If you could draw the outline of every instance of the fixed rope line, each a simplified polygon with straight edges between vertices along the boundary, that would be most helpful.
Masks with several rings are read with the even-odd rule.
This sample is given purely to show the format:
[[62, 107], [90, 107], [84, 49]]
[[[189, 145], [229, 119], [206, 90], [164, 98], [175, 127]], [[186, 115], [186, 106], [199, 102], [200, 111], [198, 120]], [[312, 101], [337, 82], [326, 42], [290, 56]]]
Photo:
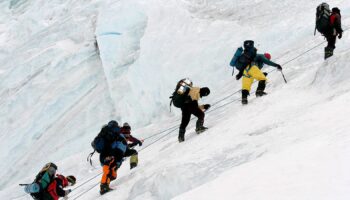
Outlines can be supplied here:
[[324, 41], [322, 42], [310, 49], [309, 49], [306, 51], [300, 54], [292, 59], [287, 61], [288, 62], [286, 62], [281, 65], [285, 65], [295, 60], [300, 57], [301, 57], [306, 53], [307, 53], [323, 44], [324, 43], [327, 41]]
[[[169, 128], [159, 132], [148, 137], [144, 138], [144, 140], [146, 140], [154, 137], [168, 131], [176, 127], [178, 127], [178, 125], [175, 125]], [[174, 122], [180, 121], [178, 120]]]
[[237, 90], [239, 91], [234, 92], [227, 96], [218, 101], [213, 103], [212, 106], [213, 106], [227, 99], [235, 94], [239, 93], [241, 90]]
[[[176, 128], [180, 125], [175, 125], [169, 128], [159, 132], [148, 137], [144, 138], [144, 140], [146, 140], [154, 137], [170, 130], [176, 127]], [[227, 99], [237, 93], [241, 91], [241, 90], [234, 92], [223, 98], [217, 101], [212, 104], [211, 105], [213, 106]], [[181, 120], [182, 119], [179, 119], [174, 122], [177, 122]]]
[[[144, 140], [146, 140], [154, 137], [170, 130], [174, 128], [176, 128], [180, 125], [175, 125], [169, 128], [159, 132], [148, 137], [144, 138]], [[221, 99], [220, 99], [217, 101], [211, 104], [213, 106], [227, 99], [237, 93], [241, 91], [242, 90], [238, 90], [238, 91], [232, 93]], [[177, 120], [173, 122], [177, 122], [181, 120], [182, 119], [177, 119]]]
[[[140, 152], [145, 149], [151, 146], [168, 135], [173, 132], [177, 129], [178, 125], [177, 125], [169, 128], [160, 132], [150, 136], [144, 139], [149, 139], [166, 132], [166, 131], [170, 131], [168, 133], [162, 136], [145, 147], [138, 151]], [[304, 54], [309, 52], [326, 42], [327, 41], [323, 41], [310, 49], [299, 54], [295, 57], [289, 60], [282, 64], [283, 65], [285, 65], [295, 60], [300, 57], [302, 57]], [[219, 106], [212, 109], [207, 112], [208, 113], [212, 112], [216, 110], [232, 103], [239, 100], [241, 98], [237, 98], [235, 99], [230, 101], [224, 104]], [[225, 97], [213, 103], [212, 105], [215, 105], [236, 94], [242, 90], [240, 89], [241, 90], [236, 91]], [[101, 172], [89, 179], [74, 189], [74, 190], [84, 185], [98, 176], [102, 174], [102, 172]], [[98, 183], [94, 185], [85, 192], [83, 192], [74, 198], [73, 200], [75, 200], [84, 195], [86, 192], [91, 190], [99, 184], [100, 183]], [[270, 73], [277, 70], [277, 68], [271, 70], [267, 73]], [[192, 121], [195, 118], [191, 118]], [[348, 29], [348, 28], [344, 30], [344, 31]], [[284, 55], [283, 53], [282, 57]], [[179, 121], [181, 120], [176, 120]]]
[[89, 191], [90, 191], [95, 187], [99, 185], [101, 183], [96, 183], [98, 184], [95, 184], [87, 190], [86, 190], [82, 192], [78, 195], [73, 198], [73, 200], [75, 200], [79, 198], [85, 194]]
[[[299, 54], [295, 57], [289, 60], [282, 64], [283, 65], [285, 65], [293, 61], [314, 49], [326, 42], [327, 41], [323, 41], [310, 49]], [[175, 127], [178, 127], [178, 125], [175, 125], [171, 127], [155, 134], [145, 138], [143, 139], [146, 140], [152, 138], [166, 132], [171, 130], [171, 132], [174, 131]], [[213, 106], [221, 102], [238, 93], [242, 90], [240, 89], [215, 102], [211, 105]], [[220, 106], [216, 108], [214, 108], [208, 111], [207, 113], [209, 113], [217, 109], [225, 106], [229, 104], [229, 103], [225, 103], [225, 104]], [[271, 70], [267, 73], [270, 73], [277, 70], [276, 68]], [[230, 101], [230, 104], [231, 103], [238, 100], [238, 99], [233, 100], [235, 101]], [[177, 120], [175, 122], [179, 121], [181, 120]], [[257, 82], [256, 80], [253, 82]], [[169, 133], [165, 134], [168, 135]], [[284, 54], [281, 56], [282, 57]], [[158, 141], [157, 139], [156, 141]]]
[[178, 125], [166, 134], [154, 141], [145, 147], [138, 151], [139, 152], [140, 152], [145, 149], [149, 147], [165, 137], [172, 133], [178, 129]]
[[[164, 138], [176, 130], [177, 130], [178, 125], [177, 127], [176, 125], [176, 128], [172, 128], [174, 129], [170, 131], [166, 134], [154, 141], [145, 147], [139, 150], [138, 152], [140, 152], [145, 149], [151, 146], [160, 140]], [[75, 200], [79, 198], [85, 194], [86, 194], [86, 192], [90, 191], [94, 188], [100, 184], [101, 183], [98, 183], [94, 185], [88, 189], [73, 198], [73, 200]], [[84, 185], [92, 180], [98, 176], [99, 176], [103, 173], [101, 172], [98, 173], [98, 174], [91, 178], [87, 180], [83, 183], [77, 187], [71, 190], [73, 191], [78, 188]]]
[[103, 173], [100, 173], [96, 175], [91, 178], [90, 178], [87, 180], [83, 182], [83, 183], [76, 187], [71, 190], [73, 191], [79, 188], [92, 180], [102, 174]]
[[[326, 42], [327, 41], [322, 41], [322, 42], [311, 48], [306, 51], [303, 52], [299, 54], [295, 57], [283, 63], [282, 65], [285, 65], [297, 59], [298, 58], [302, 57], [303, 55], [309, 52], [318, 47]], [[207, 112], [209, 113], [220, 108], [232, 103], [239, 100], [239, 98], [235, 99], [217, 107]], [[230, 95], [218, 101], [219, 102], [223, 101], [223, 100], [228, 98], [229, 97], [241, 91], [241, 90], [242, 89], [238, 90]], [[269, 73], [273, 72], [277, 70], [277, 68], [275, 68], [271, 70], [267, 73]], [[254, 83], [257, 82], [255, 79]], [[216, 103], [212, 104], [215, 105], [215, 104]], [[345, 29], [346, 30], [349, 28]], [[284, 54], [281, 56], [282, 57]]]

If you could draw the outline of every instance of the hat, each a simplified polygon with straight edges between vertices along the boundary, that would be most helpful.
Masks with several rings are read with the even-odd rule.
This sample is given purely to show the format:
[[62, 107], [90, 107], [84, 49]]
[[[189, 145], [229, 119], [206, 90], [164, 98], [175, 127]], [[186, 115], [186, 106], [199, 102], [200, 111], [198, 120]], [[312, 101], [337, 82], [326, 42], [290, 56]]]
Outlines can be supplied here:
[[130, 126], [126, 121], [123, 125], [122, 129], [125, 130], [129, 130], [130, 132], [131, 128]]
[[210, 93], [210, 89], [207, 87], [202, 87], [204, 88], [200, 88], [200, 96], [203, 97], [204, 96], [208, 96]]
[[268, 53], [264, 53], [264, 56], [269, 60], [271, 60], [271, 55]]
[[248, 49], [254, 47], [254, 41], [250, 40], [248, 40], [244, 41], [244, 45], [243, 43], [244, 49]]
[[332, 12], [340, 14], [340, 9], [338, 7], [334, 7], [333, 9], [332, 7]]
[[72, 187], [76, 182], [76, 178], [74, 176], [70, 175], [71, 176], [67, 176], [66, 178], [71, 185]]

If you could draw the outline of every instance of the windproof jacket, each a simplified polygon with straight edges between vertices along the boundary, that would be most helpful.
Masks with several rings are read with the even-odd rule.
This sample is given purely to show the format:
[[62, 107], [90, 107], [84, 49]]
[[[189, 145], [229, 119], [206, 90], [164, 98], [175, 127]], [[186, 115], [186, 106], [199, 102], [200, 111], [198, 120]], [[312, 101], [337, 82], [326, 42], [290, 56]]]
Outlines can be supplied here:
[[47, 193], [50, 195], [44, 195], [44, 200], [57, 200], [60, 198], [58, 197], [63, 197], [66, 195], [66, 191], [63, 188], [68, 186], [68, 180], [62, 175], [57, 175], [57, 176], [51, 183], [48, 187], [47, 189]]
[[257, 65], [259, 69], [262, 69], [265, 63], [266, 64], [270, 66], [276, 67], [279, 65], [271, 61], [264, 56], [264, 54], [257, 54], [254, 60], [255, 64]]
[[341, 27], [341, 15], [337, 13], [333, 12], [332, 13], [330, 17], [330, 25], [332, 29], [335, 29], [337, 35], [338, 34], [343, 32], [343, 31]]

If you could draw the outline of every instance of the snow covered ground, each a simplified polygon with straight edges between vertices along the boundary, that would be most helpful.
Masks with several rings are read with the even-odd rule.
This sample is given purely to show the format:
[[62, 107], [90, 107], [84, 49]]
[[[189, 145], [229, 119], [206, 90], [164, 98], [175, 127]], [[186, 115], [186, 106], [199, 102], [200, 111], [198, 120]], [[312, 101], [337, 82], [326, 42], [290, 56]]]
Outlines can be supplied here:
[[[345, 31], [342, 39], [338, 40], [335, 55], [327, 61], [323, 61], [323, 36], [313, 36], [315, 8], [321, 2], [313, 0], [308, 1], [276, 0], [263, 1], [211, 0], [154, 0], [86, 1], [37, 0], [33, 1], [13, 0], [0, 2], [0, 179], [0, 199], [31, 199], [18, 184], [31, 182], [38, 171], [46, 163], [51, 161], [57, 163], [59, 173], [67, 175], [73, 174], [79, 179], [68, 199], [131, 199], [135, 200], [194, 199], [299, 199], [344, 200], [350, 198], [349, 152], [350, 137], [348, 133], [350, 126], [347, 116], [349, 112], [350, 86], [348, 79], [350, 72], [350, 35]], [[93, 157], [93, 168], [86, 161], [86, 157], [91, 150], [90, 143], [102, 125], [113, 118], [121, 123], [127, 121], [132, 125], [134, 136], [147, 139], [142, 147], [138, 147], [140, 162], [138, 168], [129, 171], [127, 160], [118, 172], [118, 179], [111, 184], [116, 190], [100, 197], [98, 185], [101, 171], [97, 155]], [[231, 76], [231, 69], [228, 65], [234, 51], [245, 39], [254, 39], [259, 52], [270, 52], [274, 61], [281, 64], [288, 83], [284, 83], [281, 74], [268, 66], [263, 71], [271, 71], [267, 88], [268, 96], [258, 99], [251, 95], [249, 105], [242, 107], [239, 101], [241, 83]], [[197, 86], [208, 86], [212, 93], [201, 101], [214, 105], [206, 114], [206, 124], [210, 129], [201, 135], [194, 134], [194, 121], [187, 127], [186, 142], [179, 144], [176, 139], [181, 112], [174, 108], [169, 113], [169, 98], [178, 80], [189, 76]], [[350, 4], [345, 0], [333, 0], [327, 2], [342, 9], [343, 29], [350, 27]]]

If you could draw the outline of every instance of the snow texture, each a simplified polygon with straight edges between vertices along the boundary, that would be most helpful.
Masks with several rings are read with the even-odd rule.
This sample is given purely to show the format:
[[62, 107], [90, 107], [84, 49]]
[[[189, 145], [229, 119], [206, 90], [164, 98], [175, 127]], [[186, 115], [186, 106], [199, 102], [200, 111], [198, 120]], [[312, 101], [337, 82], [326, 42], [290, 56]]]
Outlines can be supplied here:
[[[117, 1], [57, 0], [12, 0], [0, 2], [0, 199], [30, 199], [18, 183], [30, 183], [44, 164], [51, 161], [57, 164], [59, 173], [76, 176], [78, 181], [68, 199], [124, 199], [128, 200], [207, 199], [272, 200], [288, 199], [349, 200], [350, 174], [349, 143], [350, 84], [348, 80], [350, 73], [350, 36], [348, 32], [350, 21], [350, 6], [348, 0], [328, 0], [331, 7], [338, 6], [341, 10], [344, 33], [342, 39], [337, 41], [335, 55], [326, 61], [323, 60], [323, 48], [326, 44], [321, 34], [313, 35], [314, 27], [315, 9], [319, 1], [268, 0], [239, 1], [235, 0], [122, 0]], [[127, 159], [118, 171], [118, 178], [110, 184], [115, 190], [100, 197], [98, 188], [101, 170], [97, 156], [93, 156], [93, 167], [86, 162], [86, 157], [92, 149], [90, 144], [102, 125], [115, 118], [119, 123], [130, 122], [134, 137], [146, 139], [142, 147], [136, 147], [139, 152], [139, 166], [130, 171]], [[272, 60], [282, 65], [288, 84], [284, 83], [281, 73], [266, 65], [263, 70], [269, 73], [266, 91], [270, 94], [256, 100], [254, 93], [255, 83], [247, 106], [241, 106], [240, 99], [241, 82], [235, 80], [229, 63], [236, 48], [246, 39], [254, 39], [259, 53], [270, 52]], [[196, 86], [208, 86], [212, 94], [202, 99], [201, 103], [210, 103], [213, 107], [206, 113], [205, 124], [210, 129], [199, 135], [194, 133], [195, 120], [191, 121], [187, 129], [185, 142], [180, 144], [176, 141], [182, 111], [173, 107], [169, 113], [169, 98], [178, 80], [189, 76]]]

